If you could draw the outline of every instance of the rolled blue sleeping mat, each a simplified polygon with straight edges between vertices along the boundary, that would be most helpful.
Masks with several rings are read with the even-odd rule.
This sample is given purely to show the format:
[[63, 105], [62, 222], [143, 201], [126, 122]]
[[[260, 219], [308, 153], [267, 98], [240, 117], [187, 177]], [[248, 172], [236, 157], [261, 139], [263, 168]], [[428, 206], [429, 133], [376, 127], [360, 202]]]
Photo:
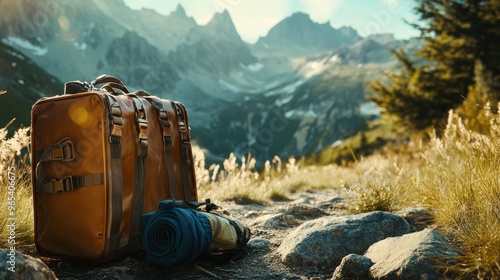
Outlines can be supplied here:
[[147, 253], [147, 261], [155, 265], [166, 267], [190, 263], [208, 251], [212, 239], [212, 231], [209, 219], [195, 210], [176, 207], [174, 202], [170, 200], [160, 202], [158, 210], [143, 215], [143, 244], [144, 248]]

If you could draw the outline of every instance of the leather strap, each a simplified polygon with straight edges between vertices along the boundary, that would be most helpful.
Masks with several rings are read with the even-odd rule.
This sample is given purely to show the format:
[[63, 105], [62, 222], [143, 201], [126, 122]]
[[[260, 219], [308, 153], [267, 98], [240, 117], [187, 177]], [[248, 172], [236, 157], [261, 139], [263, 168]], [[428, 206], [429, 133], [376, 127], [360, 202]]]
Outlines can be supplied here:
[[74, 153], [73, 142], [71, 138], [67, 137], [62, 139], [55, 144], [49, 146], [45, 149], [40, 150], [36, 151], [36, 156], [37, 162], [42, 161], [42, 162], [53, 161], [69, 161], [74, 159]]
[[57, 181], [62, 179], [55, 179], [49, 180], [43, 179], [42, 172], [42, 166], [44, 162], [59, 161], [70, 161], [74, 159], [73, 141], [69, 138], [64, 138], [58, 142], [54, 144], [50, 145], [46, 148], [35, 152], [35, 164], [36, 162], [35, 173], [36, 185], [47, 184]]
[[193, 194], [191, 184], [189, 168], [189, 162], [188, 158], [190, 157], [190, 151], [191, 145], [189, 141], [183, 141], [181, 147], [181, 168], [183, 183], [184, 194], [184, 198], [182, 199], [189, 200], [196, 200], [196, 199]]
[[122, 182], [122, 162], [121, 155], [122, 157], [121, 140], [121, 126], [123, 125], [123, 121], [121, 117], [121, 110], [119, 105], [114, 97], [106, 94], [108, 103], [110, 126], [110, 146], [111, 168], [111, 222], [109, 238], [110, 243], [109, 247], [112, 252], [116, 252], [120, 246], [120, 226], [122, 218], [123, 183]]
[[104, 177], [103, 173], [96, 173], [79, 176], [69, 176], [58, 179], [51, 180], [50, 182], [39, 182], [36, 186], [36, 192], [41, 193], [54, 193], [69, 192], [77, 189], [83, 187], [98, 185], [102, 185], [104, 182]]
[[135, 169], [135, 184], [133, 198], [131, 227], [129, 239], [129, 245], [133, 248], [141, 245], [142, 238], [142, 227], [143, 203], [144, 192], [145, 172], [145, 159], [148, 153], [147, 132], [148, 123], [144, 106], [140, 98], [134, 95], [129, 95], [133, 99], [136, 115], [136, 122], [138, 133], [138, 138]]
[[114, 95], [119, 95], [122, 93], [118, 93], [114, 90], [117, 89], [121, 91], [126, 94], [130, 92], [129, 91], [127, 87], [120, 83], [113, 82], [109, 82], [107, 83], [101, 87], [101, 89], [105, 89], [108, 92]]
[[109, 83], [111, 82], [120, 84], [124, 86], [123, 82], [119, 79], [116, 77], [109, 75], [104, 74], [100, 76], [99, 76], [90, 83], [93, 86], [95, 86], [99, 84]]
[[177, 113], [178, 121], [179, 128], [181, 136], [181, 143], [180, 147], [181, 151], [181, 168], [183, 184], [184, 195], [183, 199], [190, 201], [196, 201], [197, 199], [195, 189], [195, 184], [192, 179], [193, 177], [192, 169], [190, 167], [193, 163], [192, 164], [191, 146], [189, 128], [187, 121], [187, 112], [185, 108], [182, 104], [172, 101], [173, 106]]

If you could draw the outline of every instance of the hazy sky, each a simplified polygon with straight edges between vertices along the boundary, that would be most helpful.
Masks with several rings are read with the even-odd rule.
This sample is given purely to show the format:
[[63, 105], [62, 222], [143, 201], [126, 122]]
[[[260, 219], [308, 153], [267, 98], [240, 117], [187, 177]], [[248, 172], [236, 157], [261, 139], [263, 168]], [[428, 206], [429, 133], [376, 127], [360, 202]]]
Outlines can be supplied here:
[[193, 17], [198, 24], [202, 25], [207, 23], [212, 18], [214, 13], [228, 9], [237, 30], [244, 41], [253, 43], [261, 36], [265, 36], [269, 29], [286, 17], [298, 11], [309, 14], [312, 20], [322, 24], [329, 21], [333, 27], [350, 26], [356, 29], [362, 37], [374, 33], [392, 33], [399, 39], [405, 39], [418, 36], [418, 31], [402, 21], [416, 22], [416, 17], [413, 13], [414, 0], [167, 0], [125, 0], [125, 3], [133, 9], [150, 8], [167, 15], [176, 9], [179, 2], [184, 8], [187, 15]]

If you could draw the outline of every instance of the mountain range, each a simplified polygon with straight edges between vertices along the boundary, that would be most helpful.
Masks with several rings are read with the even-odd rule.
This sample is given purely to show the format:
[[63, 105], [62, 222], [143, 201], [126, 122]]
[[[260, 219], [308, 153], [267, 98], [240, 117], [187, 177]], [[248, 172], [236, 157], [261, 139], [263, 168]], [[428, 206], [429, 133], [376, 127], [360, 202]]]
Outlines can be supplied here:
[[[8, 91], [0, 99], [10, 98], [10, 103], [0, 102], [2, 112], [14, 112], [14, 107], [19, 108], [18, 124], [29, 125], [29, 108], [39, 97], [61, 94], [63, 81], [76, 80], [88, 81], [104, 73], [119, 77], [132, 89], [143, 89], [157, 96], [181, 101], [188, 106], [193, 139], [208, 152], [209, 161], [219, 161], [232, 152], [243, 155], [250, 151], [260, 161], [279, 155], [306, 155], [331, 145], [349, 133], [363, 128], [368, 120], [378, 116], [377, 108], [366, 100], [365, 83], [390, 69], [395, 70], [390, 49], [403, 49], [409, 53], [421, 44], [418, 39], [396, 40], [390, 33], [363, 37], [350, 27], [333, 28], [329, 22], [320, 24], [311, 20], [307, 14], [296, 13], [282, 20], [254, 44], [245, 43], [239, 35], [228, 12], [217, 13], [206, 25], [198, 25], [193, 18], [188, 17], [181, 6], [167, 16], [148, 9], [134, 10], [127, 7], [122, 0], [45, 0], [0, 1], [0, 9], [9, 12], [0, 18], [0, 87]], [[14, 115], [2, 113], [0, 121], [5, 122]]]

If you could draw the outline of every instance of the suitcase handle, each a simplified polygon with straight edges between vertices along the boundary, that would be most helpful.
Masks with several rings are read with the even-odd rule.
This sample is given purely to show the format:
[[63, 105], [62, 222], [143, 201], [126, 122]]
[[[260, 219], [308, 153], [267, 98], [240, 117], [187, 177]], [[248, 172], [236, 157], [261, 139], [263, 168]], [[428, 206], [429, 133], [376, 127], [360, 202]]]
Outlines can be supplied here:
[[152, 95], [150, 94], [149, 93], [142, 90], [138, 90], [138, 91], [131, 93], [126, 94], [129, 95], [134, 95], [140, 97], [149, 97]]
[[107, 83], [100, 88], [103, 89], [107, 91], [109, 93], [113, 95], [120, 95], [122, 94], [118, 92], [117, 93], [115, 89], [117, 89], [121, 91], [125, 94], [129, 94], [129, 90], [122, 84], [117, 83], [113, 82], [109, 82]]
[[[120, 90], [124, 93], [129, 93], [129, 92], [128, 88], [124, 85], [122, 81], [116, 77], [109, 75], [104, 74], [98, 77], [90, 83], [93, 86], [106, 83], [103, 87], [100, 87], [105, 89], [112, 94], [117, 95], [115, 94], [116, 92], [112, 89], [115, 88]], [[111, 89], [111, 91], [109, 90], [107, 89]]]
[[112, 82], [118, 83], [123, 85], [123, 83], [121, 80], [114, 76], [104, 74], [100, 76], [99, 76], [92, 81], [91, 84], [95, 86], [99, 84], [107, 83]]

